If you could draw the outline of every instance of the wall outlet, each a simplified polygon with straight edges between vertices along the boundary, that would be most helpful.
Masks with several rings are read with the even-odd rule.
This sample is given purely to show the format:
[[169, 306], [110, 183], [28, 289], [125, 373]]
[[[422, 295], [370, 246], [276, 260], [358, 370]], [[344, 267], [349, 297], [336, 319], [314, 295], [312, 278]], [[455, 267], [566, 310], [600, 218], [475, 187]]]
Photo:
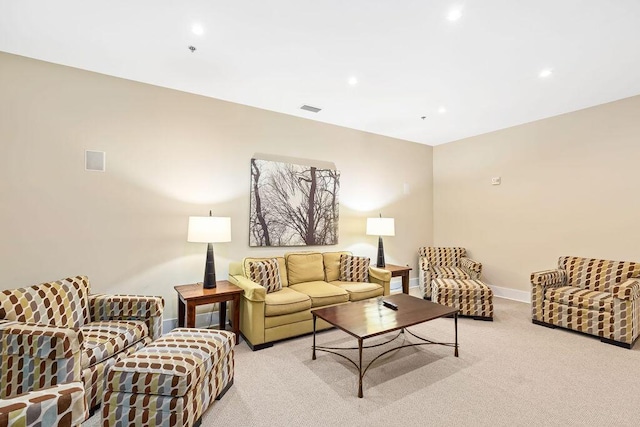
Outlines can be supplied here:
[[501, 183], [501, 177], [492, 177], [491, 180], [491, 184], [494, 185], [500, 185]]

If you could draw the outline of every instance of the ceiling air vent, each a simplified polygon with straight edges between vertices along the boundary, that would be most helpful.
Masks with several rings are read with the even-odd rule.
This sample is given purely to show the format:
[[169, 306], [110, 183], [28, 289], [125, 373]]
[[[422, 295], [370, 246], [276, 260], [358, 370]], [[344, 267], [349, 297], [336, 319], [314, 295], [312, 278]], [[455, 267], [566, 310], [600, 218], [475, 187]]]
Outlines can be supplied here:
[[319, 108], [307, 105], [304, 105], [300, 107], [300, 109], [308, 111], [315, 113], [317, 113], [321, 111], [321, 108]]

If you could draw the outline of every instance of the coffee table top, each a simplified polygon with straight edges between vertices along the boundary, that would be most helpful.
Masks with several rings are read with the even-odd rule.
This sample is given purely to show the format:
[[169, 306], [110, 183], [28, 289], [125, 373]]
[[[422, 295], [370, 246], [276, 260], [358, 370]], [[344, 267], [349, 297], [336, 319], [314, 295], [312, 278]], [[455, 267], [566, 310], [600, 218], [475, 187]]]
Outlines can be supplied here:
[[[460, 310], [405, 294], [391, 295], [317, 309], [310, 311], [315, 315], [354, 337], [363, 339], [415, 325], [427, 321], [457, 313]], [[383, 305], [383, 300], [392, 302], [398, 306], [398, 310], [393, 310]]]

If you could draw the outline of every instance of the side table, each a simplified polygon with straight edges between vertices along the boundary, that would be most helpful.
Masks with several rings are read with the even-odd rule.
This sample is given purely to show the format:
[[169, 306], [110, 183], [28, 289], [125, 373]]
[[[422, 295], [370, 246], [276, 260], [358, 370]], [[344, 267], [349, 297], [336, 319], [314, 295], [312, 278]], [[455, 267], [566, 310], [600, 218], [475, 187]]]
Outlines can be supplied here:
[[411, 267], [405, 266], [396, 265], [387, 263], [383, 269], [391, 272], [391, 277], [402, 277], [402, 289], [404, 294], [409, 294], [409, 273], [412, 269]]
[[202, 305], [220, 303], [219, 310], [220, 329], [225, 329], [226, 325], [226, 301], [233, 301], [232, 312], [233, 317], [232, 326], [236, 339], [236, 344], [239, 344], [239, 311], [240, 299], [243, 292], [242, 288], [236, 286], [225, 280], [216, 282], [216, 288], [209, 289], [203, 288], [202, 283], [174, 286], [174, 288], [178, 294], [178, 327], [195, 328], [196, 307]]

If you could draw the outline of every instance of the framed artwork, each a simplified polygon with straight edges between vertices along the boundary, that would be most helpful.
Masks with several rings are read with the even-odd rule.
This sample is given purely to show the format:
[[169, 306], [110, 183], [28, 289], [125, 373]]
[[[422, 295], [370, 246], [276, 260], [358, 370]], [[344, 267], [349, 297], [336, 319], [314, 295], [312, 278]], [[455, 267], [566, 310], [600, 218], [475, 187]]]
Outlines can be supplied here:
[[293, 246], [334, 245], [338, 243], [339, 204], [338, 200], [339, 186], [339, 172], [327, 164], [302, 164], [251, 158], [251, 176], [249, 242], [250, 246]]

